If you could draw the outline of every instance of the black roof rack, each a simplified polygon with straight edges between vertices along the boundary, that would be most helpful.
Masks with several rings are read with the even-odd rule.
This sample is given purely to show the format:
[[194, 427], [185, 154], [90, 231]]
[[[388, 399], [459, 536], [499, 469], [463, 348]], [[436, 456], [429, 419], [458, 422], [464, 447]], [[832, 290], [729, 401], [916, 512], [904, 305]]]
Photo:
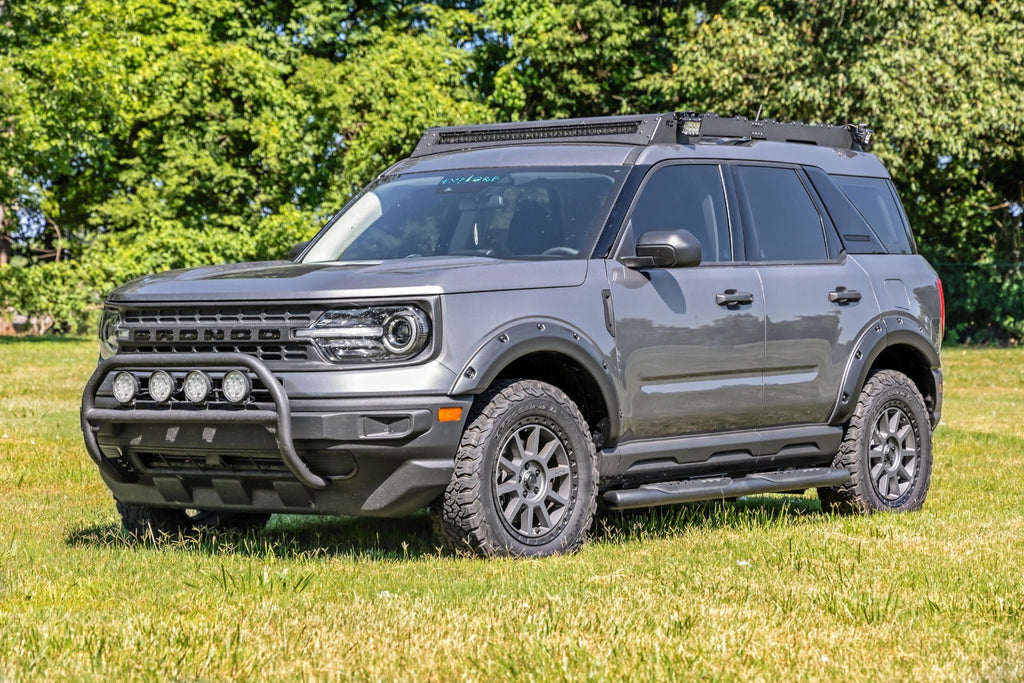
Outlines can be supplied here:
[[630, 116], [618, 116], [430, 128], [425, 132], [411, 156], [418, 157], [441, 152], [546, 141], [555, 142], [586, 142], [643, 146], [654, 144], [695, 144], [699, 142], [740, 142], [762, 140], [807, 144], [866, 152], [870, 145], [871, 131], [864, 124], [840, 126], [782, 122], [771, 120], [750, 120], [744, 117], [724, 118], [712, 113], [678, 112]]

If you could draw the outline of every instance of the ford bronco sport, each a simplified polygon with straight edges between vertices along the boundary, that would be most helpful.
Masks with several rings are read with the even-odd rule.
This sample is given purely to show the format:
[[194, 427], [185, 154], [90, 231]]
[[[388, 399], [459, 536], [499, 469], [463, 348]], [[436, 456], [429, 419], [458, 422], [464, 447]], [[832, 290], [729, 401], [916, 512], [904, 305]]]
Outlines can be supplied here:
[[684, 113], [439, 128], [427, 130], [412, 155], [387, 170], [286, 261], [207, 267], [143, 277], [112, 292], [100, 325], [101, 361], [84, 391], [81, 419], [87, 450], [113, 494], [127, 531], [154, 537], [197, 526], [260, 527], [272, 512], [397, 517], [430, 507], [445, 545], [485, 555], [545, 555], [574, 550], [584, 542], [599, 502], [613, 510], [815, 488], [826, 512], [908, 511], [921, 507], [929, 485], [933, 428], [939, 422], [943, 391], [939, 355], [944, 313], [941, 283], [917, 250], [887, 169], [867, 149], [871, 132], [863, 126], [821, 126]]

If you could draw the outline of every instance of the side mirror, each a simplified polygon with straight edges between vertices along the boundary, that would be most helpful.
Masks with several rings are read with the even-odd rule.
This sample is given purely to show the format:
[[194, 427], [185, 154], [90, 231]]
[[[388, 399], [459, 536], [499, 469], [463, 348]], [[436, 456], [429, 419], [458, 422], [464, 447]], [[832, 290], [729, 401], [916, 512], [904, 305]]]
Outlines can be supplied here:
[[628, 268], [665, 268], [692, 267], [701, 264], [702, 250], [699, 240], [690, 232], [684, 229], [675, 230], [656, 230], [643, 233], [637, 241], [636, 256], [621, 257], [620, 262]]
[[293, 261], [305, 250], [309, 243], [309, 241], [304, 241], [290, 248], [287, 255], [288, 259]]

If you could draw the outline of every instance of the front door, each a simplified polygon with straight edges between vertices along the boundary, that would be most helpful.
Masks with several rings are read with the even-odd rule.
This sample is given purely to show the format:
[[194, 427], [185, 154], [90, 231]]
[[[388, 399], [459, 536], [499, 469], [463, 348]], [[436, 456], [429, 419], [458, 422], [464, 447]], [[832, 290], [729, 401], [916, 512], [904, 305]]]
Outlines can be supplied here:
[[635, 238], [650, 230], [685, 228], [698, 237], [702, 245], [702, 264], [696, 267], [630, 269], [615, 261], [607, 261], [617, 350], [622, 416], [622, 440], [643, 439], [756, 428], [762, 409], [762, 376], [764, 360], [765, 304], [757, 268], [733, 262], [732, 239], [722, 171], [716, 164], [677, 164], [658, 167], [649, 173], [633, 207], [620, 254], [634, 253]]

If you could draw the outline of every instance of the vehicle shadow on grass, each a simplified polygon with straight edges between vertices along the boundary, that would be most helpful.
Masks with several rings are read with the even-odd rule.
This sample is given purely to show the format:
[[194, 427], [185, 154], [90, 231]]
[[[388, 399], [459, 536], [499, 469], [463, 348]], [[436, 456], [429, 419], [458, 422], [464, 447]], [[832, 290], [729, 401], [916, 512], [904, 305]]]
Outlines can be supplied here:
[[285, 558], [346, 557], [375, 560], [413, 560], [441, 554], [432, 532], [430, 519], [424, 511], [404, 519], [382, 519], [324, 516], [275, 515], [265, 529], [258, 531], [231, 531], [197, 530], [158, 539], [148, 538], [136, 539], [123, 530], [119, 524], [94, 525], [71, 530], [64, 539], [68, 545], [102, 548], [132, 548], [140, 550], [175, 550], [214, 555], [235, 554], [244, 556]]
[[[255, 557], [293, 558], [340, 557], [387, 561], [413, 561], [429, 557], [469, 555], [442, 551], [432, 531], [431, 520], [424, 510], [405, 519], [382, 519], [324, 516], [276, 515], [265, 529], [257, 532], [221, 532], [204, 530], [162, 539], [136, 539], [126, 533], [119, 524], [95, 525], [72, 530], [64, 540], [68, 545], [102, 548], [134, 548], [140, 551], [169, 549], [212, 555], [234, 554]], [[615, 545], [651, 538], [664, 538], [681, 535], [695, 529], [715, 530], [728, 528], [749, 530], [794, 526], [824, 517], [817, 498], [761, 495], [742, 498], [735, 502], [716, 501], [618, 512], [606, 511], [599, 513], [591, 535], [592, 542]]]
[[812, 496], [777, 495], [757, 495], [741, 498], [735, 501], [708, 501], [670, 506], [620, 511], [605, 510], [599, 513], [591, 536], [595, 541], [607, 544], [623, 543], [650, 538], [663, 538], [680, 535], [696, 529], [707, 530], [730, 529], [750, 530], [791, 527], [825, 518], [819, 500]]

